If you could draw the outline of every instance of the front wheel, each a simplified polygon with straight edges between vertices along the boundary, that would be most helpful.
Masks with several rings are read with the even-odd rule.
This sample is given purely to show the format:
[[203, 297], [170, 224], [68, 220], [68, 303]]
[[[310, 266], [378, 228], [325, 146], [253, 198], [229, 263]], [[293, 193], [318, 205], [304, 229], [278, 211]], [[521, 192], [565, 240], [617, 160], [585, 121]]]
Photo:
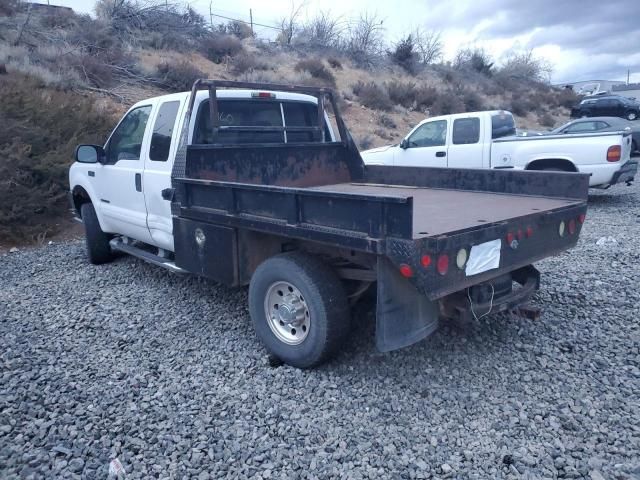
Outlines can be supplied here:
[[94, 208], [91, 203], [86, 203], [81, 206], [81, 216], [85, 229], [85, 235], [87, 254], [90, 263], [95, 264], [101, 264], [106, 263], [112, 260], [113, 256], [109, 242], [109, 235], [102, 231]]
[[330, 268], [315, 257], [299, 252], [292, 252], [273, 257], [263, 262], [256, 270], [251, 280], [249, 290], [249, 308], [255, 331], [270, 353], [289, 365], [300, 368], [308, 368], [316, 366], [330, 359], [340, 348], [347, 336], [350, 329], [350, 313], [346, 294], [340, 280]]
[[638, 113], [634, 111], [630, 111], [626, 113], [625, 118], [630, 121], [633, 121], [638, 119]]

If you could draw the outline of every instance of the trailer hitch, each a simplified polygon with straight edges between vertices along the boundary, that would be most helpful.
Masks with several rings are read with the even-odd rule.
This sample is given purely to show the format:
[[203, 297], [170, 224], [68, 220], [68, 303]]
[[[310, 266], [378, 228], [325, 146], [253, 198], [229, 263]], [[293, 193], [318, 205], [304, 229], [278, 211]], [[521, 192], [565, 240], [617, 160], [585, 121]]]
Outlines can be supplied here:
[[542, 312], [541, 308], [537, 307], [527, 304], [523, 304], [511, 310], [512, 314], [517, 316], [531, 320], [539, 320]]

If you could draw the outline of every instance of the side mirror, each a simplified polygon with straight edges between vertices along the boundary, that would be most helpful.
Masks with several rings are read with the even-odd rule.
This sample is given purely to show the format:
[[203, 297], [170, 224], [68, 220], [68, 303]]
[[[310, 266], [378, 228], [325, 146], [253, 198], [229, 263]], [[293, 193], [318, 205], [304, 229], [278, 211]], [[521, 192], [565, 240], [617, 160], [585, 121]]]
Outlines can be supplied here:
[[407, 139], [403, 139], [399, 145], [400, 148], [403, 149], [407, 149], [409, 145]]
[[105, 152], [102, 146], [95, 145], [79, 145], [76, 149], [75, 156], [75, 160], [80, 163], [94, 163], [103, 162], [105, 157]]

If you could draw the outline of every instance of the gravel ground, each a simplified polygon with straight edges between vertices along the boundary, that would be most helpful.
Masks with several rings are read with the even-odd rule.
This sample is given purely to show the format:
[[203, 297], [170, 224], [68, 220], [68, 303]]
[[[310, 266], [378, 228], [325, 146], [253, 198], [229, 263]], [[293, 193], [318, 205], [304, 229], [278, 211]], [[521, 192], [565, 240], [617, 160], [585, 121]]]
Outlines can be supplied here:
[[[545, 309], [538, 322], [498, 315], [463, 328], [445, 326], [431, 338], [412, 347], [384, 355], [374, 350], [371, 312], [360, 308], [349, 346], [335, 361], [312, 372], [270, 366], [252, 331], [246, 305], [246, 289], [231, 290], [206, 281], [175, 276], [126, 256], [107, 266], [88, 266], [80, 241], [0, 256], [0, 478], [106, 478], [110, 459], [119, 458], [130, 478], [551, 478], [640, 479], [640, 296], [639, 291], [640, 187], [594, 192], [579, 247], [540, 264], [544, 285], [533, 303]], [[616, 244], [596, 245], [605, 236], [614, 237]]]

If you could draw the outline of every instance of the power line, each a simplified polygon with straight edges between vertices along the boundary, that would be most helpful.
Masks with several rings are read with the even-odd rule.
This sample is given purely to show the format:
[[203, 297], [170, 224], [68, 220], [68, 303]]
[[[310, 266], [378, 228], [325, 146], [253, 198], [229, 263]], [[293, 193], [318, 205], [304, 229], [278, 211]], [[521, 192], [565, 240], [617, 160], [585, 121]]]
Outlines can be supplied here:
[[[251, 23], [244, 20], [229, 17], [217, 14], [211, 13], [210, 16], [221, 18], [232, 21], [234, 21], [242, 23], [249, 25], [251, 25]], [[254, 22], [253, 21], [253, 25], [272, 29], [280, 31], [282, 29], [279, 27], [274, 26], [270, 25], [267, 25]]]

